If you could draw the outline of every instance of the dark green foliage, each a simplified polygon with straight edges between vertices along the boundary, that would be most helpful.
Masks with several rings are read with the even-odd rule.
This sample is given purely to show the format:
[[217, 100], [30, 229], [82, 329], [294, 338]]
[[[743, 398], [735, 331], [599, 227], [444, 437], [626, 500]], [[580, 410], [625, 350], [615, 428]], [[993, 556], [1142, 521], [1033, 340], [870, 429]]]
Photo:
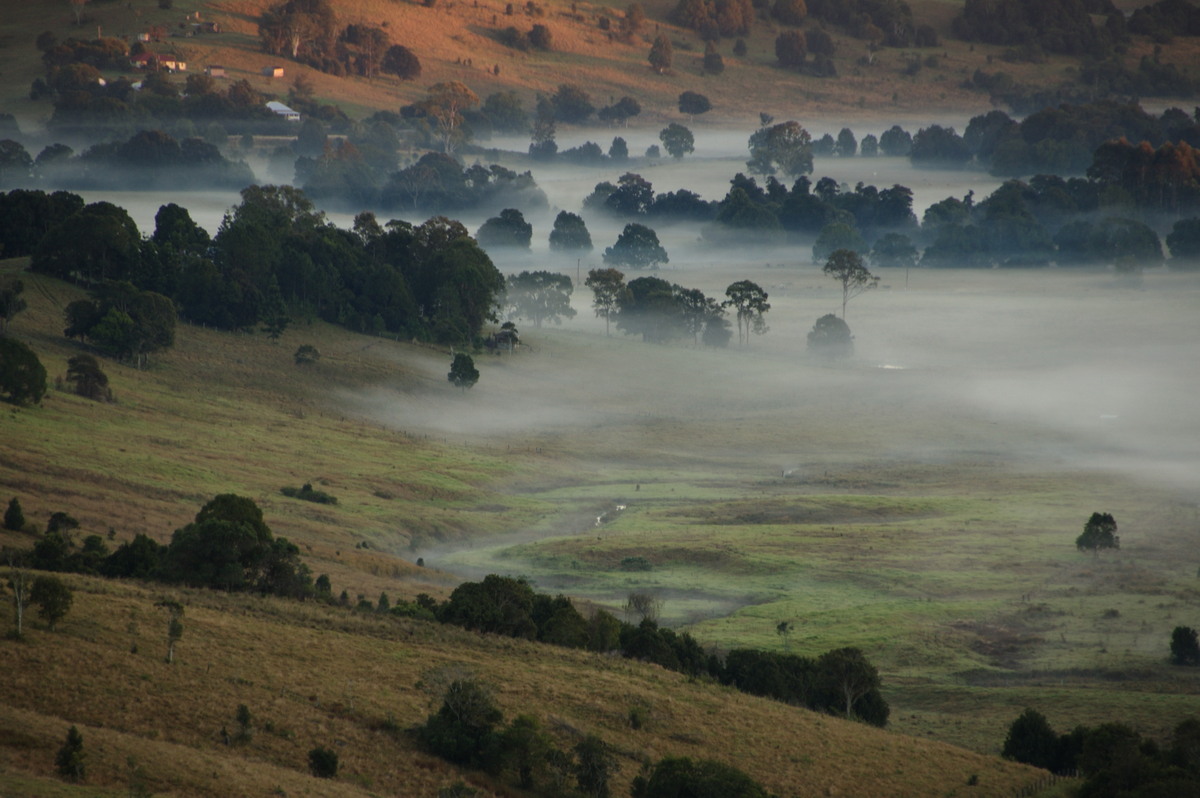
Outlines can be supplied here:
[[971, 159], [971, 151], [962, 138], [951, 128], [945, 128], [938, 125], [932, 125], [927, 128], [922, 128], [913, 138], [909, 156], [914, 166], [945, 168], [958, 168]]
[[518, 715], [500, 734], [499, 742], [501, 767], [513, 773], [518, 786], [523, 789], [534, 789], [545, 777], [551, 754], [555, 749], [550, 738], [541, 728], [537, 719], [530, 715]]
[[685, 126], [676, 123], [672, 123], [659, 132], [659, 138], [668, 154], [677, 159], [681, 158], [686, 154], [694, 152], [694, 137], [691, 131]]
[[711, 109], [711, 103], [708, 97], [702, 94], [692, 91], [684, 91], [679, 95], [678, 102], [679, 111], [692, 117], [705, 113]]
[[296, 365], [310, 365], [316, 363], [320, 358], [320, 352], [315, 346], [308, 344], [304, 344], [297, 349], [293, 356]]
[[436, 714], [430, 715], [424, 724], [416, 729], [417, 739], [428, 751], [451, 762], [465, 766], [489, 768], [495, 765], [500, 751], [499, 738], [496, 729], [504, 717], [494, 702], [490, 688], [475, 679], [461, 679], [453, 682], [446, 690], [441, 707]]
[[[24, 290], [24, 284], [20, 279], [5, 278], [0, 281], [0, 335], [6, 333], [10, 321], [28, 306], [21, 294]], [[2, 244], [0, 244], [0, 252], [2, 252]]]
[[673, 49], [669, 39], [665, 34], [659, 33], [653, 41], [648, 57], [649, 64], [655, 72], [662, 74], [670, 70], [673, 62]]
[[583, 218], [576, 214], [566, 211], [560, 211], [555, 219], [552, 231], [549, 235], [549, 246], [552, 251], [577, 252], [584, 252], [591, 251], [593, 247], [591, 238]]
[[69, 587], [57, 577], [47, 576], [39, 576], [34, 580], [30, 594], [30, 602], [38, 606], [38, 614], [46, 622], [49, 629], [53, 630], [58, 621], [65, 617], [73, 604], [73, 594]]
[[880, 149], [885, 156], [894, 157], [904, 157], [910, 155], [913, 141], [912, 135], [895, 124], [881, 135], [879, 141]]
[[1200, 268], [1200, 217], [1176, 220], [1171, 231], [1166, 238], [1166, 242], [1171, 254], [1170, 266], [1173, 271], [1180, 270], [1194, 270]]
[[795, 178], [812, 172], [813, 167], [811, 135], [794, 120], [760, 128], [749, 139], [750, 160], [746, 162], [750, 171], [767, 176], [780, 172], [787, 177]]
[[1071, 55], [1100, 52], [1103, 48], [1103, 39], [1093, 24], [1083, 3], [1078, 0], [999, 0], [993, 3], [982, 0], [967, 0], [961, 15], [954, 20], [953, 29], [956, 36], [969, 41], [978, 41], [1001, 45], [1025, 45], [1034, 44], [1050, 52]]
[[38, 404], [46, 393], [46, 371], [36, 354], [25, 344], [13, 338], [0, 337], [0, 399], [16, 405]]
[[1002, 751], [1004, 758], [1046, 769], [1054, 769], [1058, 759], [1059, 740], [1044, 715], [1033, 709], [1027, 709], [1010, 726]]
[[470, 355], [460, 352], [455, 354], [447, 377], [450, 382], [464, 391], [474, 386], [478, 381], [480, 375]]
[[661, 760], [650, 769], [649, 773], [635, 778], [631, 791], [632, 798], [770, 798], [766, 790], [743, 772], [731, 766], [712, 760], [695, 760], [669, 757]]
[[723, 73], [725, 66], [723, 58], [717, 50], [712, 42], [708, 42], [703, 60], [703, 69], [705, 73], [716, 75]]
[[666, 250], [662, 247], [654, 230], [643, 225], [632, 223], [626, 225], [614, 245], [605, 249], [603, 257], [604, 263], [612, 267], [625, 267], [633, 269], [657, 268], [659, 264], [667, 264], [669, 260]]
[[3, 528], [10, 531], [23, 531], [25, 523], [25, 517], [18, 497], [13, 497], [8, 504], [3, 519]]
[[843, 128], [839, 133], [836, 142], [835, 153], [840, 157], [852, 157], [856, 155], [858, 150], [858, 143], [852, 131], [848, 128]]
[[532, 236], [532, 225], [526, 222], [520, 210], [506, 207], [499, 216], [487, 219], [477, 232], [475, 237], [479, 244], [486, 248], [516, 248], [529, 249]]
[[336, 751], [323, 747], [316, 747], [309, 751], [308, 756], [309, 769], [314, 777], [331, 779], [336, 777], [339, 765], [339, 759]]
[[848, 357], [853, 354], [853, 336], [846, 322], [834, 314], [826, 314], [816, 321], [813, 328], [807, 335], [807, 346], [809, 351], [824, 357], [835, 359]]
[[97, 401], [111, 401], [112, 393], [108, 385], [108, 377], [101, 369], [95, 358], [86, 354], [72, 356], [68, 361], [67, 382], [72, 383], [76, 394]]
[[194, 586], [234, 591], [251, 590], [301, 598], [311, 593], [311, 577], [307, 567], [300, 562], [298, 548], [283, 538], [274, 538], [263, 519], [261, 511], [252, 500], [231, 494], [223, 494], [214, 498], [199, 511], [193, 523], [175, 531], [162, 559], [162, 573], [167, 581], [175, 581]]
[[321, 490], [314, 489], [311, 483], [305, 483], [301, 488], [287, 487], [280, 488], [281, 493], [288, 497], [321, 504], [336, 505], [338, 502], [337, 498]]
[[1178, 626], [1173, 629], [1170, 644], [1170, 659], [1173, 664], [1191, 666], [1200, 665], [1200, 640], [1195, 629], [1185, 626]]
[[642, 113], [640, 103], [634, 98], [627, 96], [622, 96], [618, 101], [602, 108], [596, 114], [601, 121], [625, 125], [629, 119]]
[[85, 760], [86, 756], [83, 749], [83, 738], [74, 725], [69, 728], [64, 744], [55, 755], [55, 767], [59, 776], [69, 781], [79, 783], [85, 781], [86, 775]]
[[575, 773], [580, 792], [591, 798], [606, 798], [610, 795], [609, 782], [617, 767], [617, 761], [611, 749], [602, 739], [595, 735], [588, 735], [575, 746], [576, 762]]
[[1119, 548], [1119, 539], [1116, 535], [1118, 527], [1112, 514], [1094, 512], [1085, 525], [1083, 533], [1077, 537], [1075, 544], [1080, 551], [1089, 550], [1097, 554], [1102, 549]]
[[440, 620], [477, 631], [532, 639], [537, 636], [538, 629], [531, 615], [534, 602], [534, 591], [524, 580], [494, 575], [487, 575], [482, 582], [462, 584], [454, 591], [439, 613]]
[[826, 262], [836, 251], [849, 251], [859, 256], [867, 254], [869, 250], [867, 243], [855, 226], [842, 222], [833, 222], [822, 227], [812, 249], [814, 263]]
[[154, 578], [157, 574], [160, 562], [166, 548], [144, 534], [139, 533], [131, 540], [120, 545], [102, 564], [100, 568], [101, 574], [108, 577], [144, 579]]
[[870, 258], [872, 265], [882, 268], [908, 268], [916, 265], [918, 252], [908, 236], [898, 233], [889, 233], [876, 240], [871, 252]]
[[575, 84], [560, 84], [551, 100], [555, 119], [560, 122], [571, 124], [583, 124], [596, 111], [595, 107], [591, 101], [590, 95], [581, 87]]

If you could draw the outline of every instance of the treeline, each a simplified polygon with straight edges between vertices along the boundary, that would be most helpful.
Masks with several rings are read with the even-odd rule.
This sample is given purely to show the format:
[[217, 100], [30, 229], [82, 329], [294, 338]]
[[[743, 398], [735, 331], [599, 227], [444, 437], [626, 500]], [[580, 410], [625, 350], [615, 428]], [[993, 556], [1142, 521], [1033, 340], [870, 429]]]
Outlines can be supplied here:
[[643, 596], [631, 596], [631, 607], [647, 613], [638, 624], [621, 621], [605, 610], [596, 610], [586, 619], [567, 597], [536, 593], [525, 580], [491, 574], [479, 582], [462, 583], [443, 603], [421, 594], [412, 602], [399, 602], [388, 609], [393, 614], [455, 625], [466, 629], [598, 652], [618, 651], [627, 658], [648, 662], [692, 676], [705, 676], [748, 693], [823, 712], [856, 718], [880, 727], [886, 725], [889, 708], [879, 692], [879, 674], [858, 648], [832, 650], [815, 658], [737, 648], [724, 653], [706, 652], [688, 632], [677, 633], [656, 623]]
[[[302, 599], [314, 596], [315, 589], [309, 568], [300, 559], [299, 548], [285, 538], [275, 537], [263, 519], [262, 512], [252, 500], [232, 494], [220, 494], [205, 504], [192, 522], [174, 532], [169, 544], [163, 546], [143, 533], [111, 550], [105, 537], [92, 534], [77, 542], [74, 534], [80, 523], [67, 512], [54, 512], [30, 551], [12, 552], [14, 562], [37, 570], [80, 573], [115, 578], [129, 578], [236, 592], [255, 592]], [[5, 529], [32, 532], [15, 497], [9, 504], [4, 519]]]
[[398, 220], [381, 225], [371, 213], [358, 214], [353, 230], [343, 230], [328, 222], [302, 191], [290, 187], [252, 186], [242, 191], [242, 202], [228, 213], [214, 238], [193, 221], [186, 209], [172, 203], [159, 208], [154, 233], [143, 239], [125, 210], [104, 201], [87, 205], [75, 194], [19, 190], [0, 195], [0, 253], [5, 257], [32, 256], [30, 270], [97, 288], [111, 282], [126, 282], [139, 291], [150, 291], [173, 300], [184, 320], [225, 329], [249, 329], [266, 322], [287, 324], [291, 314], [311, 314], [356, 331], [394, 334], [453, 343], [476, 342], [504, 293], [504, 278], [461, 223], [437, 216], [418, 226]]
[[271, 6], [258, 18], [258, 34], [263, 51], [276, 56], [284, 56], [335, 76], [356, 75], [371, 78], [382, 72], [388, 72], [403, 80], [415, 79], [421, 75], [420, 59], [406, 46], [392, 43], [388, 32], [381, 27], [360, 23], [341, 25], [331, 4], [325, 0], [287, 0]]
[[1105, 723], [1095, 727], [1078, 726], [1069, 733], [1059, 735], [1052, 728], [1044, 715], [1033, 709], [1028, 709], [1010, 725], [1002, 753], [1003, 757], [1045, 769], [1061, 775], [1081, 775], [1084, 781], [1077, 794], [1081, 798], [1105, 798], [1128, 795], [1187, 797], [1200, 795], [1200, 720], [1191, 717], [1178, 724], [1165, 744], [1146, 738], [1127, 724], [1117, 722]]
[[49, 144], [33, 159], [18, 141], [3, 141], [5, 166], [0, 169], [0, 186], [23, 187], [35, 185], [74, 189], [162, 190], [240, 189], [254, 182], [254, 175], [246, 163], [226, 160], [217, 145], [196, 137], [179, 140], [159, 130], [142, 130], [123, 142], [107, 142], [94, 145], [78, 155], [67, 145], [60, 143]]

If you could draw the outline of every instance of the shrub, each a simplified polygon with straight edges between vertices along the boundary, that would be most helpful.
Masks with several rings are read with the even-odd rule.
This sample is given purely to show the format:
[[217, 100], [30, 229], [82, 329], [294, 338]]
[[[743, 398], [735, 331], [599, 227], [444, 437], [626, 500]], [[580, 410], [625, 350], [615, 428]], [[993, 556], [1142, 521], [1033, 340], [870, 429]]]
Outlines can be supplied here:
[[1170, 644], [1171, 662], [1177, 665], [1193, 666], [1200, 665], [1200, 643], [1197, 631], [1192, 628], [1184, 626], [1177, 626], [1173, 631]]
[[82, 782], [86, 778], [82, 737], [75, 726], [71, 726], [67, 734], [66, 741], [56, 754], [55, 763], [57, 773], [62, 777], [73, 782]]
[[308, 754], [309, 769], [314, 776], [320, 778], [334, 778], [337, 773], [339, 763], [337, 753], [329, 749], [320, 746], [311, 750]]
[[305, 483], [301, 488], [287, 487], [280, 488], [280, 492], [287, 497], [299, 499], [316, 503], [334, 505], [338, 502], [337, 498], [321, 490], [314, 489], [310, 483]]

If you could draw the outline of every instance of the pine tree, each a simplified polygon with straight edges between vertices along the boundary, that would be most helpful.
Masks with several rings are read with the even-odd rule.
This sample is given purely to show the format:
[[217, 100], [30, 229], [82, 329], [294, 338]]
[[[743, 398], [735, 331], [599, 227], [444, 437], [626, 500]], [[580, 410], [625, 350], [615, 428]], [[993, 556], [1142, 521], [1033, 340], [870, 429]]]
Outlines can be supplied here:
[[85, 778], [85, 768], [82, 736], [74, 725], [69, 730], [64, 744], [56, 754], [55, 762], [57, 771], [60, 776], [72, 782], [82, 782]]
[[25, 519], [21, 505], [17, 497], [13, 497], [10, 501], [4, 515], [3, 524], [4, 529], [12, 531], [21, 531], [24, 527], [25, 523]]
[[651, 48], [648, 59], [651, 66], [657, 73], [661, 74], [669, 70], [672, 65], [673, 55], [672, 46], [669, 40], [665, 34], [659, 34], [655, 39]]

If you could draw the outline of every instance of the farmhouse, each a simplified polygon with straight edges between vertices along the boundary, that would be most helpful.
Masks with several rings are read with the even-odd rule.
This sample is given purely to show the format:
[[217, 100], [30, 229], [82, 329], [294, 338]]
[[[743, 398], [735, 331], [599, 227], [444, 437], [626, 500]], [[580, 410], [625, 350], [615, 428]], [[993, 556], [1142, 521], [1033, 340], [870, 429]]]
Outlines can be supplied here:
[[284, 68], [280, 66], [270, 66], [262, 68], [261, 73], [263, 76], [275, 78], [276, 77], [284, 77]]

